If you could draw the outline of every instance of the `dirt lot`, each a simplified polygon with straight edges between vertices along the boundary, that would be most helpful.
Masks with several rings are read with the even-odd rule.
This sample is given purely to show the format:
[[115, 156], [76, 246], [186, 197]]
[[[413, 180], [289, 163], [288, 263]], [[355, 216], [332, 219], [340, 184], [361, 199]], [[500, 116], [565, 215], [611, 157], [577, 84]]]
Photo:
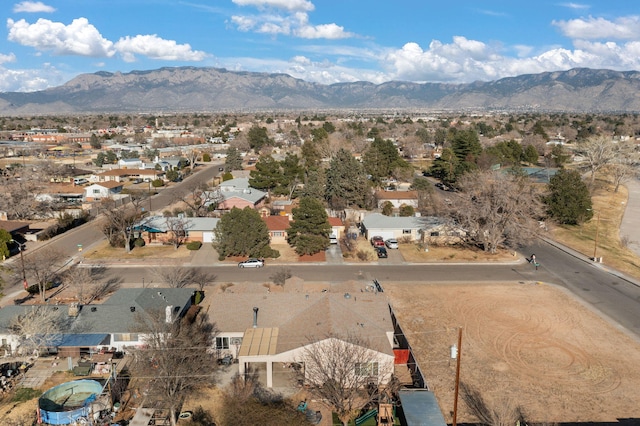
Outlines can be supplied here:
[[[527, 420], [535, 422], [578, 422], [614, 421], [618, 418], [640, 418], [640, 406], [632, 401], [640, 399], [640, 344], [559, 288], [545, 284], [461, 285], [387, 284], [385, 288], [430, 387], [435, 392], [446, 421], [451, 422], [455, 379], [455, 361], [449, 359], [450, 346], [457, 342], [457, 326], [463, 326], [461, 361], [461, 381], [480, 391], [489, 406], [497, 411], [508, 405], [521, 407]], [[474, 422], [475, 418], [460, 397], [459, 403], [458, 422]]]

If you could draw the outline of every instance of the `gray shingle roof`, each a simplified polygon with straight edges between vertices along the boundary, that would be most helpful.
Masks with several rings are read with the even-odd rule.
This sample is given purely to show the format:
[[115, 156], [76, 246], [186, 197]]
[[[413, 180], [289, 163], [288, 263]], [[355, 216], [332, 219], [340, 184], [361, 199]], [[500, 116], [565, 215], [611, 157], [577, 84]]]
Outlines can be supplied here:
[[280, 328], [276, 352], [281, 353], [307, 344], [312, 340], [322, 339], [332, 335], [343, 337], [352, 334], [368, 340], [371, 348], [387, 354], [393, 354], [387, 335], [393, 331], [387, 299], [381, 294], [360, 293], [352, 295], [347, 299], [344, 294], [328, 293], [312, 293], [308, 294], [294, 293], [243, 294], [224, 293], [214, 295], [208, 314], [221, 332], [243, 332], [253, 326], [253, 307], [258, 307], [258, 328]]

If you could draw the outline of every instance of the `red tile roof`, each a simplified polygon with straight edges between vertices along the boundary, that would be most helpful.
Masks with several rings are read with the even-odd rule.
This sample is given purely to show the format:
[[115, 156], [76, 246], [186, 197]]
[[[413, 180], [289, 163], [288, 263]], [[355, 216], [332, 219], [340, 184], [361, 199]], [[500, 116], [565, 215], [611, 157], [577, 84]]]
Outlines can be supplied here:
[[274, 216], [267, 216], [262, 218], [267, 225], [268, 231], [280, 231], [287, 230], [290, 226], [289, 216], [282, 216], [276, 215]]

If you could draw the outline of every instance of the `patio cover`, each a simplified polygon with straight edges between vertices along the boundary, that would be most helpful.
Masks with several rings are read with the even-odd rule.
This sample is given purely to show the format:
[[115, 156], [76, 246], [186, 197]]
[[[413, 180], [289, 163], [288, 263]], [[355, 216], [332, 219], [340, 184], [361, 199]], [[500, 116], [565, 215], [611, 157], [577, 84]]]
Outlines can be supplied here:
[[447, 426], [434, 394], [426, 389], [400, 389], [399, 396], [402, 406], [402, 410], [404, 414], [407, 426]]

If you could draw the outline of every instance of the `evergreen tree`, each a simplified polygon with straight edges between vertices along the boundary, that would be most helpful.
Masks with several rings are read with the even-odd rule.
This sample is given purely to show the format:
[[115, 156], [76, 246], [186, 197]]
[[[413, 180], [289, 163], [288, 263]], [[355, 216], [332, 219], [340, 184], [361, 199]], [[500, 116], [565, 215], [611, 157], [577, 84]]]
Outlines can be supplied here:
[[533, 165], [537, 164], [539, 158], [539, 154], [536, 148], [532, 145], [527, 145], [527, 146], [524, 151], [523, 158], [526, 162]]
[[280, 163], [270, 156], [262, 156], [255, 165], [255, 170], [250, 171], [249, 185], [254, 188], [267, 191], [270, 193], [274, 189], [283, 183], [284, 178], [280, 167]]
[[102, 147], [102, 145], [99, 139], [96, 134], [92, 134], [90, 138], [90, 147], [93, 149], [101, 149]]
[[242, 170], [242, 158], [237, 148], [230, 146], [226, 152], [225, 164], [224, 169], [225, 172], [230, 172], [234, 170]]
[[261, 218], [259, 212], [249, 207], [242, 209], [234, 208], [228, 213], [222, 216], [214, 231], [216, 238], [215, 246], [218, 252], [220, 260], [222, 260], [229, 256], [274, 257], [278, 257], [279, 253], [273, 250], [269, 247], [269, 235], [267, 225]]
[[327, 172], [325, 197], [329, 204], [333, 208], [340, 209], [352, 206], [362, 207], [365, 205], [367, 186], [367, 180], [362, 165], [353, 157], [349, 151], [341, 148], [331, 161], [330, 166]]
[[287, 232], [287, 241], [295, 250], [299, 255], [310, 254], [314, 254], [326, 249], [329, 245], [329, 236], [331, 232], [331, 226], [328, 221], [328, 216], [322, 204], [319, 200], [308, 197], [302, 197], [298, 207], [293, 209], [293, 221]]
[[476, 157], [483, 151], [477, 133], [471, 129], [466, 130], [460, 130], [455, 133], [451, 141], [451, 146], [454, 153], [461, 163], [467, 162], [470, 163], [474, 163]]
[[582, 180], [579, 172], [575, 170], [560, 169], [557, 174], [551, 178], [548, 186], [549, 192], [544, 201], [547, 206], [547, 210], [549, 215], [561, 224], [576, 225], [588, 220], [593, 216], [591, 197], [587, 186]]
[[383, 140], [377, 137], [365, 152], [363, 158], [363, 162], [366, 173], [371, 175], [371, 180], [377, 183], [382, 179], [393, 175], [394, 170], [398, 167], [404, 167], [408, 164], [399, 156], [398, 150], [390, 140]]
[[439, 179], [445, 183], [452, 183], [456, 181], [458, 171], [460, 162], [451, 149], [445, 148], [439, 157], [435, 159], [429, 171], [431, 175]]
[[250, 128], [247, 134], [247, 138], [250, 148], [256, 151], [260, 150], [263, 146], [271, 146], [273, 141], [269, 138], [266, 127], [260, 127], [255, 125]]
[[315, 168], [307, 169], [305, 178], [304, 187], [302, 191], [302, 196], [315, 198], [318, 199], [324, 199], [325, 195], [326, 177], [323, 169]]

